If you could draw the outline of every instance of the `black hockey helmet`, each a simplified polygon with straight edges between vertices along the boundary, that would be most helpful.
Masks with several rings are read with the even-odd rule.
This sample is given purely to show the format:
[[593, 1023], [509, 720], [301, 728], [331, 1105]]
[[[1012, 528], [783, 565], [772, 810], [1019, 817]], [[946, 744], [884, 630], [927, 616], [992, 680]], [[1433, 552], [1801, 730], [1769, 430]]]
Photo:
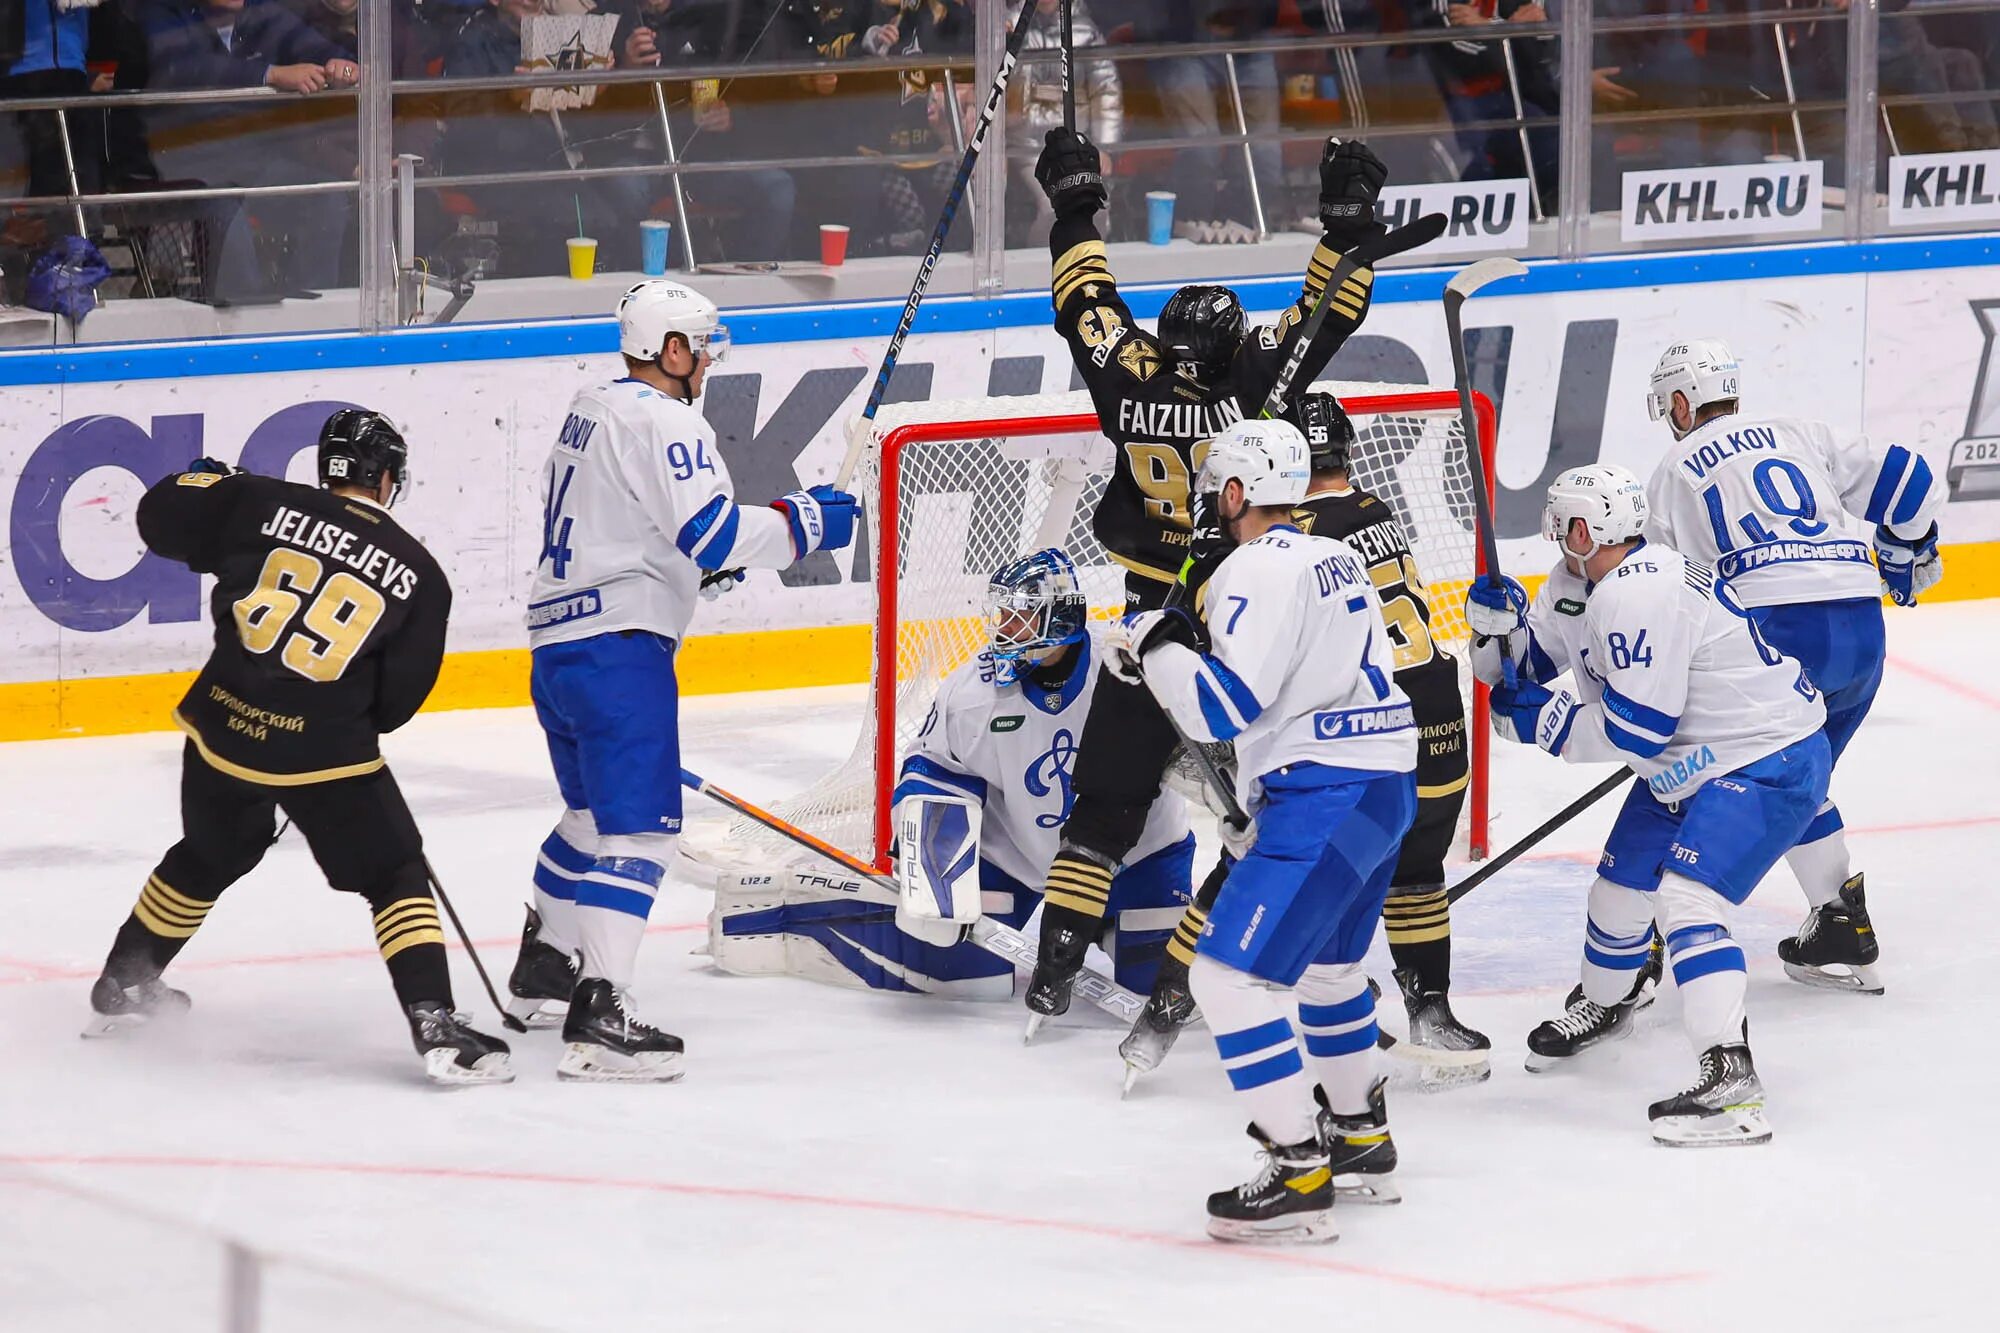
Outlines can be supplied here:
[[1295, 396], [1287, 407], [1283, 418], [1299, 429], [1305, 437], [1309, 448], [1311, 469], [1315, 472], [1349, 469], [1351, 453], [1357, 438], [1353, 423], [1335, 396], [1324, 392], [1313, 392]]
[[357, 408], [342, 408], [331, 415], [322, 427], [317, 446], [317, 472], [322, 487], [340, 484], [374, 492], [386, 472], [395, 483], [388, 501], [393, 505], [407, 480], [407, 442], [382, 414]]
[[1227, 287], [1212, 285], [1191, 285], [1182, 287], [1169, 298], [1158, 320], [1159, 340], [1177, 362], [1190, 363], [1211, 374], [1220, 374], [1233, 360], [1246, 335], [1246, 317], [1237, 295]]

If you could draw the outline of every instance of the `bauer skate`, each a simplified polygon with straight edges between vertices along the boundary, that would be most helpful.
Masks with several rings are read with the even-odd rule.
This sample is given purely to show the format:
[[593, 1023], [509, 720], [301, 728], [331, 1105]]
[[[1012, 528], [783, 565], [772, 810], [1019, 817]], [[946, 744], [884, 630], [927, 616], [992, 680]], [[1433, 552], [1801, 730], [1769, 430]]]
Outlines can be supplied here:
[[81, 1035], [87, 1038], [112, 1036], [122, 1030], [159, 1020], [175, 1018], [188, 1012], [192, 1004], [186, 993], [165, 984], [157, 975], [121, 973], [109, 966], [93, 985], [90, 998], [93, 1016]]
[[1212, 1194], [1207, 1201], [1209, 1236], [1222, 1241], [1270, 1244], [1323, 1243], [1339, 1238], [1333, 1215], [1334, 1191], [1327, 1150], [1317, 1134], [1297, 1144], [1282, 1146], [1273, 1143], [1252, 1123], [1247, 1131], [1259, 1146], [1264, 1165], [1257, 1176], [1239, 1187]]
[[1103, 928], [1102, 921], [1069, 908], [1044, 904], [1037, 958], [1024, 998], [1029, 1014], [1023, 1042], [1031, 1042], [1048, 1018], [1066, 1014], [1088, 948]]
[[1763, 1144], [1771, 1139], [1771, 1129], [1764, 1115], [1764, 1092], [1746, 1043], [1713, 1046], [1701, 1055], [1699, 1077], [1691, 1088], [1649, 1106], [1654, 1141], [1668, 1147], [1695, 1147]]
[[1397, 969], [1393, 974], [1401, 990], [1408, 1019], [1409, 1040], [1395, 1047], [1396, 1057], [1415, 1065], [1419, 1090], [1435, 1091], [1482, 1082], [1491, 1077], [1490, 1039], [1460, 1022], [1452, 1012], [1446, 991], [1423, 991], [1413, 969]]
[[1323, 1089], [1315, 1085], [1314, 1096], [1319, 1104], [1316, 1126], [1328, 1153], [1336, 1196], [1343, 1201], [1364, 1204], [1394, 1204], [1403, 1198], [1392, 1177], [1399, 1158], [1390, 1133], [1386, 1107], [1386, 1078], [1378, 1078], [1369, 1091], [1369, 1111], [1356, 1115], [1338, 1115], [1329, 1110]]
[[632, 1011], [628, 997], [602, 978], [585, 978], [577, 986], [562, 1030], [566, 1048], [556, 1071], [563, 1080], [609, 1082], [672, 1082], [683, 1076], [684, 1045], [680, 1038], [641, 1022]]
[[1863, 875], [1857, 873], [1842, 885], [1835, 899], [1812, 909], [1796, 935], [1779, 941], [1778, 954], [1789, 977], [1808, 985], [1872, 995], [1885, 993], [1875, 965], [1880, 952], [1866, 907]]
[[426, 1076], [433, 1082], [449, 1086], [512, 1082], [514, 1077], [507, 1043], [472, 1029], [461, 1015], [454, 1013], [447, 1004], [422, 1000], [406, 1007], [413, 1043], [425, 1066]]
[[[553, 1028], [561, 1025], [578, 980], [578, 966], [574, 955], [567, 955], [541, 939], [542, 920], [531, 906], [528, 910], [519, 952], [508, 982], [510, 998], [506, 1006], [506, 1013], [531, 1029]], [[563, 1007], [557, 1008], [544, 1007], [550, 1002]]]
[[1139, 1076], [1158, 1067], [1172, 1047], [1181, 1031], [1198, 1016], [1199, 1012], [1188, 988], [1188, 967], [1169, 955], [1161, 962], [1154, 986], [1143, 1011], [1119, 1046], [1119, 1052], [1126, 1065], [1121, 1096], [1129, 1094]]

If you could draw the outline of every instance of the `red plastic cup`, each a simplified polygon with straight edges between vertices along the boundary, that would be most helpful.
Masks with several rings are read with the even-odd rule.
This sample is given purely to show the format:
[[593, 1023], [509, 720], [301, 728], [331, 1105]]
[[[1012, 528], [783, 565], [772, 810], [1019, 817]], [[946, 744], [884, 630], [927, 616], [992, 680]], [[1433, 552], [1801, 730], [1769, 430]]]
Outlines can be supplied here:
[[821, 258], [821, 263], [828, 267], [840, 266], [844, 264], [849, 238], [849, 227], [837, 224], [821, 224], [819, 229]]

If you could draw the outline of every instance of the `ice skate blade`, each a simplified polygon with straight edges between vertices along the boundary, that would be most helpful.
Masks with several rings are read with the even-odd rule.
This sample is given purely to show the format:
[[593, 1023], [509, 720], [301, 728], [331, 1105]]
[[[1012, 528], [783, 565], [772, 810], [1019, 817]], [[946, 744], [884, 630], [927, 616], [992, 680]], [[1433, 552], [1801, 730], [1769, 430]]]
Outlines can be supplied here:
[[1784, 970], [1792, 979], [1813, 987], [1859, 994], [1882, 995], [1885, 990], [1875, 966], [1842, 964], [1832, 965], [1848, 968], [1846, 972], [1831, 971], [1826, 967], [1817, 967], [1799, 964], [1783, 963]]
[[1342, 1204], [1365, 1205], [1391, 1205], [1400, 1203], [1403, 1197], [1393, 1178], [1393, 1173], [1369, 1174], [1352, 1173], [1344, 1175], [1334, 1175], [1332, 1182], [1338, 1199]]
[[1022, 1040], [1024, 1046], [1032, 1043], [1047, 1021], [1049, 1016], [1038, 1012], [1030, 1011], [1023, 1033]]
[[127, 1030], [146, 1026], [150, 1020], [148, 1015], [137, 1013], [107, 1015], [93, 1012], [90, 1019], [80, 1033], [83, 1039], [98, 1039], [114, 1037]]
[[1119, 1054], [1129, 1069], [1138, 1073], [1150, 1072], [1158, 1068], [1172, 1048], [1179, 1034], [1179, 1028], [1164, 1032], [1142, 1026], [1133, 1029], [1120, 1043]]
[[1339, 1232], [1331, 1209], [1316, 1212], [1292, 1214], [1284, 1217], [1254, 1221], [1210, 1217], [1206, 1232], [1213, 1239], [1227, 1243], [1271, 1245], [1323, 1244], [1338, 1240]]
[[511, 1083], [515, 1077], [508, 1053], [495, 1051], [482, 1056], [469, 1068], [456, 1063], [456, 1051], [447, 1047], [438, 1047], [424, 1053], [425, 1075], [432, 1083], [448, 1087]]
[[572, 1042], [567, 1045], [557, 1069], [559, 1079], [578, 1082], [633, 1083], [663, 1083], [677, 1081], [684, 1075], [683, 1054], [678, 1052], [651, 1052], [638, 1056], [626, 1056], [594, 1044]]
[[1458, 1051], [1421, 1047], [1405, 1041], [1398, 1041], [1382, 1048], [1390, 1063], [1389, 1073], [1397, 1085], [1428, 1093], [1446, 1091], [1487, 1081], [1491, 1076], [1491, 1049]]
[[1772, 1131], [1761, 1106], [1730, 1107], [1715, 1115], [1664, 1117], [1652, 1122], [1652, 1136], [1658, 1145], [1673, 1148], [1689, 1148], [1760, 1145], [1771, 1141]]
[[[566, 1019], [567, 999], [559, 1002], [517, 996], [510, 999], [506, 1006], [506, 1013], [522, 1023], [530, 1030], [544, 1030], [560, 1027]], [[560, 1007], [550, 1008], [542, 1007], [555, 1002]]]

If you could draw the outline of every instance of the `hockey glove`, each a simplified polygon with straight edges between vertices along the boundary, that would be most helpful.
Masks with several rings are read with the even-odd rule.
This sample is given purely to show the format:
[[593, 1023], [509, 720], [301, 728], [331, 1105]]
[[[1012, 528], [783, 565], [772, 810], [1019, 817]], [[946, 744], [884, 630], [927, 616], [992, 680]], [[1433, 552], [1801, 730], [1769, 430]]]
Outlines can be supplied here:
[[858, 507], [855, 497], [832, 486], [822, 484], [803, 491], [794, 491], [773, 502], [772, 507], [788, 518], [796, 560], [818, 550], [836, 551], [844, 549], [852, 543]]
[[1321, 185], [1319, 212], [1328, 244], [1344, 252], [1363, 241], [1382, 234], [1387, 228], [1376, 220], [1375, 209], [1388, 169], [1365, 143], [1330, 137], [1325, 145], [1319, 169]]
[[1044, 147], [1035, 167], [1035, 176], [1056, 214], [1066, 216], [1082, 213], [1095, 213], [1106, 205], [1107, 195], [1102, 173], [1101, 155], [1096, 145], [1081, 133], [1057, 127], [1047, 131]]
[[1227, 817], [1220, 817], [1216, 823], [1224, 851], [1231, 860], [1240, 862], [1247, 856], [1255, 844], [1257, 831], [1254, 821], [1241, 825], [1235, 823]]
[[1938, 528], [1935, 521], [1921, 537], [1911, 540], [1900, 538], [1886, 526], [1878, 527], [1874, 538], [1878, 570], [1884, 592], [1899, 606], [1914, 606], [1922, 594], [1940, 581], [1942, 576], [1941, 557], [1937, 546]]
[[1501, 685], [1491, 688], [1490, 700], [1494, 729], [1502, 738], [1538, 746], [1554, 755], [1560, 755], [1569, 738], [1570, 730], [1579, 701], [1567, 688], [1553, 691], [1532, 682], [1523, 681], [1513, 685]]
[[201, 457], [188, 464], [184, 472], [190, 474], [214, 474], [224, 476], [234, 475], [239, 469], [223, 461], [210, 457]]
[[1111, 629], [1106, 640], [1106, 668], [1118, 679], [1132, 685], [1144, 685], [1143, 658], [1146, 653], [1166, 642], [1178, 642], [1197, 652], [1202, 651], [1200, 630], [1191, 616], [1184, 608], [1176, 607], [1141, 612], [1126, 617]]
[[705, 571], [700, 580], [699, 593], [704, 601], [713, 601], [743, 582], [747, 576], [743, 568], [731, 568], [717, 571]]
[[1483, 575], [1471, 582], [1467, 592], [1464, 613], [1468, 626], [1478, 636], [1491, 638], [1515, 634], [1524, 629], [1528, 600], [1524, 586], [1512, 578]]

